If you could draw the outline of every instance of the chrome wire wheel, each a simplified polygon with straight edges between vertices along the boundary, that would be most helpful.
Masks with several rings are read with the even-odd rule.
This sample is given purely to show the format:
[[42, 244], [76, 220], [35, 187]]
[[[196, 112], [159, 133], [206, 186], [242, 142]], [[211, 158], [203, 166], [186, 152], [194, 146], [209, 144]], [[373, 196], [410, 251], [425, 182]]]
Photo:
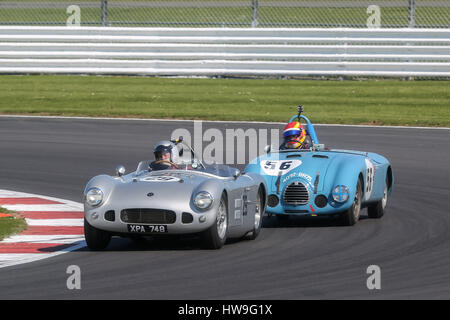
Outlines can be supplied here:
[[385, 210], [387, 204], [388, 194], [388, 187], [386, 183], [384, 190], [384, 192], [382, 200], [382, 209]]
[[355, 196], [353, 201], [349, 209], [348, 209], [341, 214], [341, 222], [346, 226], [351, 226], [358, 222], [360, 216], [362, 197], [362, 184], [360, 180], [358, 179], [356, 186]]
[[369, 218], [379, 219], [380, 218], [385, 215], [386, 207], [388, 202], [389, 192], [389, 181], [387, 177], [383, 193], [383, 197], [378, 201], [375, 204], [368, 206], [368, 214]]
[[226, 234], [227, 226], [227, 210], [225, 200], [223, 197], [219, 205], [217, 216], [217, 232], [220, 239], [224, 239]]
[[265, 211], [265, 190], [261, 187], [260, 187], [256, 196], [256, 200], [254, 214], [254, 220], [253, 229], [247, 233], [246, 237], [250, 240], [255, 240], [259, 234], [261, 229], [262, 221]]
[[355, 222], [356, 222], [359, 220], [361, 208], [361, 192], [360, 188], [357, 188], [357, 190], [355, 194], [355, 198], [353, 203], [354, 211], [353, 209]]
[[228, 219], [228, 215], [227, 194], [223, 193], [216, 212], [216, 223], [213, 223], [209, 228], [202, 232], [201, 236], [203, 244], [206, 249], [219, 249], [225, 244], [227, 237]]
[[256, 202], [255, 215], [254, 228], [257, 229], [258, 229], [261, 221], [262, 215], [261, 199], [261, 195], [260, 192], [258, 192]]

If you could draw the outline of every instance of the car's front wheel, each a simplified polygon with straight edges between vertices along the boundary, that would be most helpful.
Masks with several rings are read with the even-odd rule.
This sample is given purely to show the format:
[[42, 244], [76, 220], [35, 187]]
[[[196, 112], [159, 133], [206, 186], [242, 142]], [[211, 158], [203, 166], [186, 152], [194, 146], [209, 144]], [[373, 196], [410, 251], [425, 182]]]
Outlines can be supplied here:
[[216, 220], [210, 228], [203, 232], [202, 236], [202, 240], [205, 248], [210, 249], [218, 249], [222, 247], [225, 243], [227, 238], [228, 220], [228, 213], [227, 198], [225, 194], [222, 194], [216, 216]]
[[362, 194], [362, 187], [360, 179], [358, 179], [355, 195], [353, 202], [350, 208], [344, 212], [341, 216], [341, 220], [343, 225], [347, 226], [351, 226], [355, 224], [359, 221], [361, 208]]
[[84, 219], [84, 232], [85, 238], [87, 245], [91, 250], [96, 251], [104, 250], [108, 245], [111, 239], [111, 234], [105, 231], [96, 228], [92, 226], [88, 223], [86, 219]]

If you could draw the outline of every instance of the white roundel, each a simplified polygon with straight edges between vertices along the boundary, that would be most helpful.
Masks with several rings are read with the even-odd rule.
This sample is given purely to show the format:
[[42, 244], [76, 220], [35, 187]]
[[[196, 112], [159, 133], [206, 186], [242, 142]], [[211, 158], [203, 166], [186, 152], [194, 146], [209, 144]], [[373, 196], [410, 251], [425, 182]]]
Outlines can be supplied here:
[[371, 159], [366, 158], [365, 160], [366, 164], [366, 180], [365, 187], [366, 185], [365, 195], [365, 199], [366, 201], [369, 200], [373, 190], [374, 179], [375, 175], [375, 168], [373, 164], [370, 160]]
[[265, 160], [260, 163], [261, 168], [264, 173], [264, 174], [272, 176], [278, 176], [280, 172], [283, 175], [294, 169], [302, 164], [302, 160]]
[[141, 179], [141, 181], [150, 182], [177, 182], [181, 180], [177, 177], [171, 176], [162, 175], [160, 176], [151, 176]]

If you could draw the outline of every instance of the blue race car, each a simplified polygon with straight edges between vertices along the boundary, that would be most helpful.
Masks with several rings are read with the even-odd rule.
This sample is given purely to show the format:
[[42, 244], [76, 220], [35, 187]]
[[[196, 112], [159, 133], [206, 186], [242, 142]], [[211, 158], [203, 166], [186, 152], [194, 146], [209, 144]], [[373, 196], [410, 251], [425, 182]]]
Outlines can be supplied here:
[[[253, 160], [245, 169], [246, 173], [253, 172], [261, 174], [265, 177], [268, 188], [267, 214], [286, 219], [289, 215], [314, 216], [340, 216], [344, 225], [353, 225], [359, 220], [361, 208], [367, 207], [369, 218], [380, 218], [384, 215], [388, 199], [392, 192], [394, 180], [393, 172], [389, 161], [384, 157], [375, 153], [345, 150], [326, 149], [323, 144], [319, 144], [313, 125], [308, 118], [302, 115], [303, 107], [299, 106], [298, 114], [290, 119], [289, 124], [302, 127], [306, 137], [304, 142], [308, 141], [307, 148], [294, 149], [281, 147], [280, 150], [270, 150], [270, 146], [266, 147], [266, 153]], [[292, 129], [287, 126], [284, 131]]]

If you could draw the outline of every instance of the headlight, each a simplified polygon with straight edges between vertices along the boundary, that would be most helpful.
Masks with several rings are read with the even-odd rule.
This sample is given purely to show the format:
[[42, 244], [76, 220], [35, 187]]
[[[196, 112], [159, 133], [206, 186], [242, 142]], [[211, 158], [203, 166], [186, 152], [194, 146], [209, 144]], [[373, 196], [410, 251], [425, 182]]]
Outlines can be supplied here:
[[333, 189], [332, 196], [335, 202], [342, 203], [346, 202], [348, 200], [349, 196], [349, 191], [348, 187], [342, 185], [338, 185]]
[[210, 208], [213, 202], [213, 198], [211, 194], [210, 193], [205, 191], [200, 191], [194, 198], [194, 204], [198, 209], [203, 210]]
[[99, 205], [102, 203], [103, 199], [103, 193], [99, 188], [93, 187], [95, 188], [90, 188], [86, 194], [85, 200], [87, 204], [94, 207]]

